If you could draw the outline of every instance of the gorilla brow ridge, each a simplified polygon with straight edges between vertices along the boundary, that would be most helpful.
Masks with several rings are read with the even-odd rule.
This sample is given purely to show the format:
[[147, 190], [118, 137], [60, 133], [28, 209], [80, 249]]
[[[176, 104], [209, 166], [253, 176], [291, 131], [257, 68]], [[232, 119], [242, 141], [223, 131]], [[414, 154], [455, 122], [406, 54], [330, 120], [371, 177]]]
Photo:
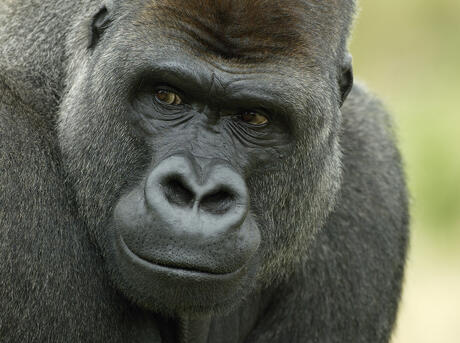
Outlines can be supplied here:
[[[337, 44], [343, 44], [343, 40], [335, 33], [343, 31], [333, 26], [349, 26], [354, 8], [354, 0], [305, 1], [301, 0], [286, 0], [281, 3], [277, 1], [265, 0], [176, 0], [157, 1], [151, 0], [139, 18], [141, 24], [150, 25], [154, 22], [159, 22], [164, 28], [183, 33], [192, 39], [183, 39], [202, 52], [215, 54], [226, 59], [259, 60], [281, 55], [298, 56], [307, 48], [317, 49], [318, 39], [324, 35], [332, 35]], [[309, 19], [318, 17], [318, 12], [324, 21], [316, 25]], [[339, 7], [339, 11], [333, 9]]]

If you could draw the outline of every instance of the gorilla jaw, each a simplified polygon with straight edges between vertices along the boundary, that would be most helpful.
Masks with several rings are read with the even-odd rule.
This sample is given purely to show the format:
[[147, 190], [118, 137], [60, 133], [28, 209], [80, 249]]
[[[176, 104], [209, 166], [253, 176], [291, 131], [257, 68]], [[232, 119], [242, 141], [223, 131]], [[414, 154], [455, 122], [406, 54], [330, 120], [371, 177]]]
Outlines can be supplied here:
[[[175, 154], [159, 163], [146, 178], [145, 182], [121, 197], [115, 209], [111, 236], [113, 255], [108, 261], [119, 276], [114, 278], [120, 282], [120, 288], [140, 304], [150, 308], [176, 312], [206, 312], [227, 309], [243, 294], [251, 290], [250, 284], [257, 271], [256, 256], [260, 242], [260, 231], [248, 212], [248, 196], [244, 180], [229, 167], [211, 160], [203, 171], [208, 176], [200, 183], [189, 157]], [[167, 183], [175, 180], [174, 187]], [[190, 198], [191, 202], [183, 201]]]

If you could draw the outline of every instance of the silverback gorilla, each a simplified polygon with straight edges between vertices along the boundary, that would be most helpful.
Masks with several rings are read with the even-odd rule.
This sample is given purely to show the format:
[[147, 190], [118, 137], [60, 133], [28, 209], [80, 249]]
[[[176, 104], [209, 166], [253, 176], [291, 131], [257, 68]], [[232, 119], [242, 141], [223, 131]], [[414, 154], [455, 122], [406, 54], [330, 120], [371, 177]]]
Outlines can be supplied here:
[[408, 212], [404, 177], [389, 118], [378, 101], [361, 86], [353, 84], [351, 61], [346, 45], [355, 5], [352, 0], [111, 0], [1, 0], [0, 5], [0, 342], [124, 342], [234, 343], [242, 342], [388, 343], [398, 308], [407, 242]]

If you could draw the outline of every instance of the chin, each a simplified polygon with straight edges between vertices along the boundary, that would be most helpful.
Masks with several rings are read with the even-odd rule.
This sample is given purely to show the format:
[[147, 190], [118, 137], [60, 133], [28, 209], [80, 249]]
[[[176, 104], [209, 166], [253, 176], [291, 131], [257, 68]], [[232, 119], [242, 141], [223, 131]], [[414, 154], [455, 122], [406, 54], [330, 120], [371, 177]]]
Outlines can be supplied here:
[[167, 266], [146, 260], [134, 252], [126, 243], [120, 234], [116, 234], [113, 240], [113, 244], [108, 262], [113, 281], [120, 292], [141, 307], [154, 312], [169, 316], [173, 316], [181, 313], [192, 314], [226, 313], [238, 305], [253, 289], [257, 273], [259, 269], [258, 254], [254, 254], [249, 261], [235, 271], [224, 273], [207, 272], [199, 269]]

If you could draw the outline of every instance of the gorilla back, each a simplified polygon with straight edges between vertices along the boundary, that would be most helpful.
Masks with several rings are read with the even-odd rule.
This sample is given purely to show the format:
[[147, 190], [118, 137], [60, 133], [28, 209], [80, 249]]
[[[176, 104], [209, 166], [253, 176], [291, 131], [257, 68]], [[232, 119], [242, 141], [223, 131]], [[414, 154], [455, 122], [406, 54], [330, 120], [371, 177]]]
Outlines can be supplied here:
[[399, 152], [396, 148], [390, 120], [377, 99], [353, 82], [351, 59], [345, 47], [355, 6], [352, 0], [292, 0], [280, 1], [215, 0], [51, 1], [40, 3], [23, 0], [0, 4], [0, 91], [0, 245], [1, 271], [0, 296], [0, 340], [7, 342], [230, 342], [388, 342], [396, 316], [404, 268], [408, 226], [407, 196]]

